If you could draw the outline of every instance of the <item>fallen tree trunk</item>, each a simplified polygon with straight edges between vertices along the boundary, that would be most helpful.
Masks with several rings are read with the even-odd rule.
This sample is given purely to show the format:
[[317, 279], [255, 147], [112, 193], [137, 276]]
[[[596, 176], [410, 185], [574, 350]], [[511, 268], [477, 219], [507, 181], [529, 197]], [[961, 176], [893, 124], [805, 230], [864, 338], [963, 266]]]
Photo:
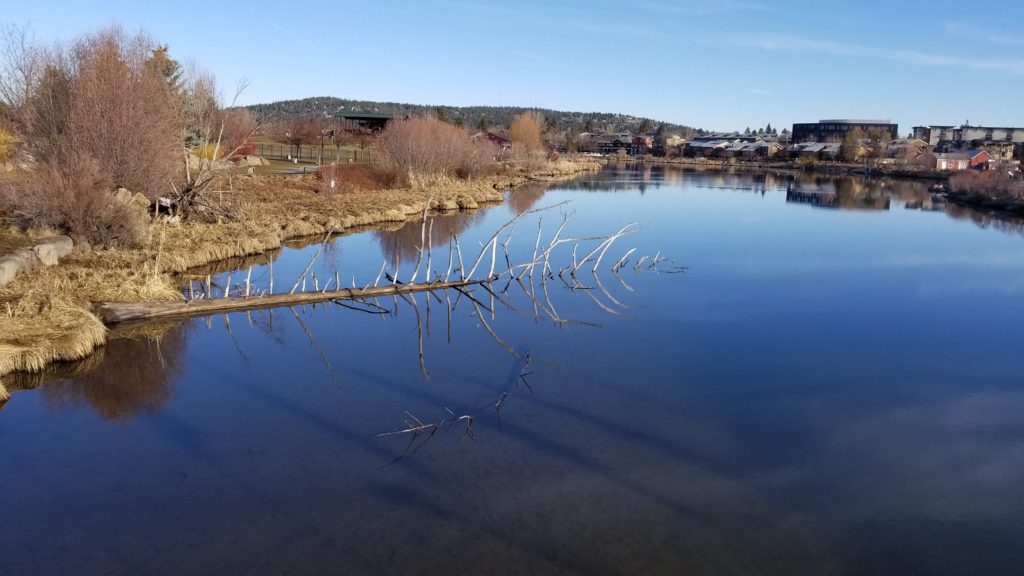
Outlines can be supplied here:
[[321, 291], [242, 297], [225, 297], [213, 299], [196, 299], [185, 302], [163, 302], [129, 303], [108, 302], [96, 304], [95, 312], [105, 324], [111, 325], [132, 321], [181, 318], [204, 315], [341, 300], [351, 300], [461, 287], [487, 283], [491, 279], [484, 279], [410, 284], [393, 284], [361, 288], [351, 288], [329, 291]]

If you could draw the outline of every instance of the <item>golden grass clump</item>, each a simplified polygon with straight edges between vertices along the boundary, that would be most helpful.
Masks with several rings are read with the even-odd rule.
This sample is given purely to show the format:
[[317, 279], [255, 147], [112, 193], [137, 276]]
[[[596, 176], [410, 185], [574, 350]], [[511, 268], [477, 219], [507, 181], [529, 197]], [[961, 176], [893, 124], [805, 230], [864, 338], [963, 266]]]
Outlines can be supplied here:
[[0, 342], [0, 374], [20, 371], [37, 372], [52, 362], [78, 360], [91, 354], [95, 348], [104, 344], [106, 337], [106, 328], [96, 317], [78, 303], [54, 298], [43, 299], [24, 298], [11, 308], [11, 313], [0, 316], [0, 333], [4, 336]]

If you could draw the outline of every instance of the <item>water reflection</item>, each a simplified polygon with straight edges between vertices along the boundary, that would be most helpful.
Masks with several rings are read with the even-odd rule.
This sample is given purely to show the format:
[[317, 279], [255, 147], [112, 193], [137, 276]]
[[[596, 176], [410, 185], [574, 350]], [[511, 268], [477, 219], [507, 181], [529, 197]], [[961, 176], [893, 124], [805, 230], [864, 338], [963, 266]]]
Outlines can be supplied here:
[[552, 187], [550, 183], [534, 182], [520, 186], [509, 192], [507, 202], [513, 213], [518, 215], [528, 211], [537, 207], [539, 201]]
[[166, 406], [174, 394], [174, 382], [181, 373], [188, 332], [187, 324], [154, 324], [128, 331], [113, 334], [106, 345], [84, 360], [51, 366], [46, 372], [32, 374], [16, 373], [4, 378], [12, 390], [40, 389], [44, 402], [50, 410], [59, 411], [86, 406], [104, 419], [127, 422], [142, 414], [154, 414]]
[[[843, 210], [880, 212], [890, 210], [895, 205], [908, 210], [943, 212], [956, 220], [968, 220], [983, 228], [991, 228], [1010, 233], [1024, 234], [1024, 219], [1005, 214], [988, 213], [948, 202], [929, 190], [932, 181], [825, 174], [707, 170], [696, 168], [681, 168], [669, 165], [634, 163], [610, 164], [606, 170], [562, 185], [562, 189], [609, 192], [644, 191], [649, 187], [668, 185], [675, 187], [710, 188], [755, 192], [762, 195], [772, 191], [785, 192], [787, 203]], [[526, 205], [528, 197], [530, 205], [537, 203], [544, 194], [543, 188], [527, 194], [521, 201]]]
[[[394, 230], [378, 230], [371, 232], [388, 262], [400, 265], [410, 262], [415, 262], [418, 256], [424, 233], [422, 220], [404, 222]], [[427, 226], [429, 233], [430, 247], [435, 248], [443, 247], [447, 249], [451, 237], [460, 235], [483, 218], [485, 211], [476, 210], [469, 212], [461, 212], [428, 216]]]
[[901, 187], [900, 192], [890, 192], [882, 181], [877, 183], [853, 178], [830, 179], [814, 178], [795, 178], [787, 184], [786, 203], [808, 204], [819, 207], [834, 208], [849, 210], [859, 210], [880, 211], [889, 210], [893, 193], [902, 196], [903, 194], [912, 195], [913, 191], [907, 190]]
[[[151, 418], [145, 401], [134, 402], [138, 416], [113, 426], [74, 418], [76, 412], [95, 410], [82, 392], [55, 413], [32, 412], [34, 393], [18, 394], [0, 419], [0, 483], [18, 497], [6, 504], [0, 552], [10, 573], [145, 573], [169, 565], [189, 573], [236, 572], [696, 574], [1020, 574], [1024, 565], [1024, 500], [1019, 489], [1024, 472], [1020, 343], [1024, 318], [1018, 295], [985, 288], [969, 295], [923, 294], [967, 278], [1003, 287], [1024, 276], [1020, 238], [991, 233], [935, 214], [910, 213], [937, 207], [920, 183], [847, 182], [830, 178], [699, 174], [650, 169], [648, 195], [580, 193], [596, 179], [602, 192], [643, 174], [590, 176], [571, 186], [581, 231], [602, 230], [624, 218], [648, 218], [653, 224], [615, 249], [664, 250], [694, 267], [684, 277], [639, 273], [631, 267], [579, 285], [553, 271], [548, 284], [503, 286], [355, 303], [361, 312], [331, 304], [194, 321], [168, 390], [174, 396]], [[384, 233], [346, 238], [346, 266], [372, 275], [388, 245]], [[485, 240], [509, 215], [498, 207], [465, 229], [463, 247]], [[785, 201], [788, 188], [836, 196], [836, 207], [819, 211]], [[530, 191], [512, 211], [518, 213], [571, 195], [563, 189]], [[285, 250], [277, 264], [293, 278], [310, 260], [310, 250]], [[534, 236], [526, 231], [512, 253], [533, 250]], [[418, 246], [420, 226], [404, 232], [406, 245]], [[61, 555], [44, 544], [59, 536]], [[143, 354], [143, 349], [125, 348], [117, 356]], [[761, 217], [742, 227], [738, 216]], [[139, 532], [153, 545], [137, 546]]]

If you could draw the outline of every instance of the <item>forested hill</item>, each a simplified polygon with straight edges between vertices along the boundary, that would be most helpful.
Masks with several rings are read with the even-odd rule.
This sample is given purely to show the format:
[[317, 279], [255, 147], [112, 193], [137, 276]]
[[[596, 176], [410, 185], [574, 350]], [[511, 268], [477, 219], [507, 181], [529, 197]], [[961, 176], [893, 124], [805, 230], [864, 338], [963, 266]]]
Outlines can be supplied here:
[[[506, 106], [478, 106], [456, 107], [352, 100], [332, 97], [316, 97], [297, 100], [289, 100], [247, 106], [248, 110], [259, 118], [271, 121], [297, 116], [308, 118], [330, 118], [341, 112], [374, 112], [387, 113], [398, 117], [427, 115], [441, 117], [451, 122], [469, 127], [490, 129], [509, 125], [516, 116], [528, 111], [538, 112], [549, 122], [554, 123], [558, 130], [574, 129], [578, 131], [590, 131], [637, 132], [642, 130], [654, 130], [662, 123], [656, 120], [621, 114], [594, 112], [571, 112], [537, 108]], [[695, 130], [690, 127], [668, 123], [664, 123], [665, 131], [686, 136]]]

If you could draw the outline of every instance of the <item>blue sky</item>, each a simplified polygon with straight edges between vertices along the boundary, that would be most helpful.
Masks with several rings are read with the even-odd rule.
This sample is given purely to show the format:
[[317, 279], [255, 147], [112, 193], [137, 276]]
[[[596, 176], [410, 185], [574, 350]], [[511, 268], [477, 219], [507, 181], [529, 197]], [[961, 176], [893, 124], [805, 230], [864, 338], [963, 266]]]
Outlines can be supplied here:
[[2, 21], [29, 25], [39, 39], [70, 38], [110, 23], [147, 31], [182, 60], [196, 60], [216, 74], [225, 93], [243, 76], [252, 81], [243, 103], [330, 95], [362, 99], [450, 105], [520, 105], [584, 111], [621, 112], [712, 129], [737, 129], [831, 118], [892, 118], [904, 134], [915, 124], [955, 124], [1024, 125], [1024, 1], [1002, 0], [976, 4], [949, 1], [749, 0], [595, 0], [492, 2], [463, 0], [423, 1], [166, 2], [113, 1], [99, 2], [13, 2], [3, 8]]

